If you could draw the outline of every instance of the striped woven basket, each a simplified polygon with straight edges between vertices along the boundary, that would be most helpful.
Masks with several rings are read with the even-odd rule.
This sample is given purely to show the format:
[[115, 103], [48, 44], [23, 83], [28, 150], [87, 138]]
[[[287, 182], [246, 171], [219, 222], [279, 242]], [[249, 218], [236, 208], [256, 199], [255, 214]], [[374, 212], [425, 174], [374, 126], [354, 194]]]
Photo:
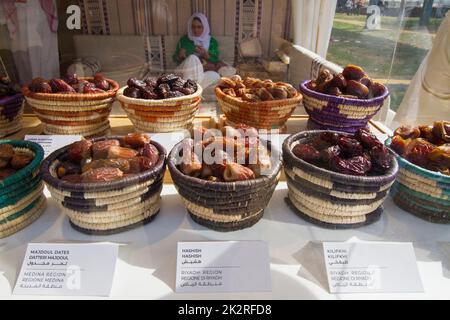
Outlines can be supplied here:
[[15, 174], [3, 180], [0, 180], [0, 238], [5, 238], [25, 228], [37, 219], [42, 214], [45, 209], [46, 199], [43, 193], [43, 183], [41, 179], [40, 168], [40, 164], [44, 156], [44, 151], [41, 146], [32, 142], [24, 141], [2, 140], [0, 144], [9, 144], [13, 146], [16, 151], [20, 151], [34, 156], [33, 161], [26, 167], [19, 171]]
[[[160, 151], [160, 158], [155, 168], [137, 175], [114, 182], [74, 184], [63, 181], [57, 178], [56, 170], [69, 146], [60, 149], [51, 154], [42, 164], [43, 178], [52, 196], [59, 204], [62, 209], [63, 213], [67, 215], [73, 228], [85, 234], [100, 235], [108, 235], [122, 232], [150, 223], [159, 212], [161, 203], [160, 194], [162, 190], [163, 179], [166, 168], [166, 151], [159, 143], [151, 142]], [[118, 139], [122, 137], [104, 137], [91, 140], [94, 142], [112, 139]]]
[[398, 169], [398, 163], [392, 154], [392, 168], [384, 175], [380, 176], [358, 177], [337, 173], [318, 167], [298, 158], [293, 154], [292, 150], [297, 144], [306, 142], [325, 131], [306, 131], [289, 137], [283, 144], [283, 160], [289, 191], [287, 202], [298, 215], [306, 220], [323, 227], [333, 229], [341, 229], [356, 228], [376, 222], [382, 216], [382, 205], [387, 196], [396, 176]]
[[218, 86], [215, 91], [218, 102], [221, 107], [223, 112], [230, 123], [245, 124], [258, 129], [273, 130], [277, 130], [282, 129], [295, 110], [300, 104], [302, 100], [302, 96], [299, 92], [295, 97], [290, 99], [259, 102], [250, 102], [242, 101], [237, 98], [225, 94]]
[[121, 102], [122, 107], [137, 130], [141, 132], [162, 133], [186, 130], [190, 130], [201, 101], [202, 89], [198, 84], [198, 89], [194, 94], [182, 97], [159, 100], [147, 100], [130, 98], [122, 95], [126, 87], [120, 89], [117, 95], [117, 99]]
[[20, 93], [13, 96], [7, 97], [0, 99], [0, 138], [2, 138], [17, 132], [21, 130], [22, 126], [23, 102], [24, 98], [22, 94]]
[[389, 94], [387, 87], [385, 87], [385, 91], [383, 95], [373, 99], [352, 99], [324, 94], [308, 89], [309, 80], [304, 82], [300, 86], [300, 92], [304, 95], [303, 104], [312, 121], [316, 124], [318, 128], [325, 130], [333, 130], [351, 133], [357, 132], [360, 128], [366, 127], [369, 121], [376, 115], [383, 105]]
[[[450, 176], [445, 175], [422, 168], [412, 163], [400, 156], [396, 154], [400, 167], [398, 177], [391, 191], [395, 203], [401, 208], [429, 222], [446, 224], [450, 224]], [[388, 139], [385, 144], [390, 147], [392, 139]]]
[[[63, 135], [80, 135], [86, 137], [101, 136], [106, 134], [110, 128], [108, 120], [115, 97], [119, 87], [118, 83], [110, 79], [106, 79], [110, 84], [112, 89], [104, 93], [88, 94], [53, 94], [35, 93], [31, 92], [27, 86], [22, 89], [27, 102], [32, 108], [34, 112], [43, 124], [44, 134]], [[91, 80], [94, 78], [80, 78], [80, 80]]]
[[176, 162], [176, 155], [181, 153], [182, 146], [181, 142], [174, 147], [169, 156], [168, 165], [171, 176], [185, 206], [192, 219], [197, 223], [210, 229], [223, 232], [227, 232], [239, 230], [251, 227], [259, 221], [263, 216], [264, 210], [267, 206], [279, 181], [281, 169], [281, 162], [279, 158], [273, 161], [273, 169], [270, 175], [265, 176], [252, 180], [226, 183], [212, 182], [184, 175], [177, 167]]

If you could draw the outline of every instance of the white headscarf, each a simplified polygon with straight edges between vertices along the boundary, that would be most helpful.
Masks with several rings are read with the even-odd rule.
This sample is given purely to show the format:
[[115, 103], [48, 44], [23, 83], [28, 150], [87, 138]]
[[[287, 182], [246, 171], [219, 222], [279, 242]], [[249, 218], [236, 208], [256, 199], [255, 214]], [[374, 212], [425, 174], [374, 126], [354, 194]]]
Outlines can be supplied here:
[[[209, 48], [211, 39], [210, 32], [210, 28], [209, 23], [207, 18], [204, 14], [200, 13], [194, 13], [190, 18], [188, 22], [188, 36], [191, 41], [193, 41], [196, 46], [201, 46], [207, 50], [208, 52]], [[196, 37], [193, 33], [192, 28], [192, 24], [195, 18], [198, 18], [201, 22], [204, 28], [203, 33], [200, 37]]]

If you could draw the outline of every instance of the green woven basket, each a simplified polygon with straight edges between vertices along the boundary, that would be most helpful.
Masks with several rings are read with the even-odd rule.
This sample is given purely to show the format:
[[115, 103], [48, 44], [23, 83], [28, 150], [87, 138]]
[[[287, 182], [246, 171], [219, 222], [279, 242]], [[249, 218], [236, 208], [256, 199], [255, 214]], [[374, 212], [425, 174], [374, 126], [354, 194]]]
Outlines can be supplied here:
[[[450, 176], [444, 175], [440, 173], [428, 170], [418, 166], [410, 162], [394, 152], [398, 160], [400, 169], [396, 182], [391, 191], [395, 203], [403, 209], [425, 220], [435, 223], [450, 223]], [[385, 144], [390, 148], [392, 139], [388, 139]]]

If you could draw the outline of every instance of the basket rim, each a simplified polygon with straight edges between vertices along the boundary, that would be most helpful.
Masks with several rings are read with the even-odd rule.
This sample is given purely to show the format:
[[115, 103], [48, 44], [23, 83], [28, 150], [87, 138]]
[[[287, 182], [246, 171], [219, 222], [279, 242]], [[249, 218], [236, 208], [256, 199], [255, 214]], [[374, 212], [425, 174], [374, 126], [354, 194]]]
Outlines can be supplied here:
[[[50, 167], [53, 162], [57, 160], [63, 155], [64, 155], [70, 146], [70, 144], [55, 151], [48, 156], [42, 163], [41, 167], [42, 175], [42, 179], [52, 187], [63, 191], [86, 192], [99, 192], [110, 191], [120, 189], [138, 184], [143, 181], [157, 177], [165, 168], [167, 152], [163, 146], [155, 141], [149, 142], [156, 147], [160, 153], [158, 161], [155, 168], [138, 174], [132, 177], [109, 182], [91, 183], [72, 183], [61, 180], [52, 176], [50, 172]], [[91, 139], [90, 139], [93, 143], [107, 140], [120, 139], [125, 136], [107, 136]]]
[[332, 101], [340, 105], [354, 105], [363, 106], [367, 104], [378, 104], [383, 102], [390, 94], [389, 89], [385, 85], [380, 83], [385, 89], [384, 93], [380, 96], [375, 98], [369, 99], [353, 99], [345, 97], [340, 97], [327, 94], [320, 93], [309, 89], [307, 86], [312, 80], [304, 80], [300, 85], [300, 90], [304, 95], [313, 97], [320, 100], [325, 100]]
[[401, 156], [391, 148], [392, 138], [393, 137], [389, 137], [385, 142], [385, 144], [392, 152], [396, 157], [399, 162], [408, 166], [414, 169], [420, 173], [424, 175], [428, 175], [430, 177], [439, 181], [440, 182], [450, 183], [450, 176], [445, 175], [439, 172], [432, 171], [421, 167], [409, 161]]
[[[80, 101], [89, 100], [99, 100], [111, 98], [115, 97], [116, 93], [119, 88], [119, 84], [114, 80], [106, 78], [105, 79], [112, 87], [111, 89], [103, 93], [87, 93], [89, 94], [79, 93], [66, 94], [56, 93], [34, 93], [29, 89], [29, 85], [22, 86], [22, 92], [25, 98], [32, 98], [38, 100], [44, 101], [48, 100], [53, 101], [66, 101], [68, 102], [76, 100], [82, 100]], [[93, 80], [95, 77], [80, 77], [79, 80]]]
[[138, 99], [127, 97], [123, 94], [124, 90], [129, 86], [125, 86], [119, 89], [116, 96], [118, 100], [122, 103], [127, 103], [136, 105], [149, 106], [149, 107], [154, 106], [163, 106], [169, 103], [185, 101], [197, 99], [201, 99], [201, 96], [203, 92], [203, 88], [197, 83], [197, 91], [190, 95], [186, 95], [182, 97], [170, 98], [166, 99], [152, 100]]
[[25, 141], [19, 140], [0, 140], [0, 145], [5, 144], [9, 144], [16, 148], [26, 148], [34, 152], [35, 155], [33, 161], [24, 168], [20, 170], [16, 173], [14, 175], [10, 176], [5, 179], [0, 181], [0, 186], [5, 187], [17, 183], [18, 180], [22, 180], [33, 174], [36, 169], [37, 169], [44, 158], [44, 150], [42, 146], [36, 143], [29, 141], [23, 140]]
[[329, 130], [311, 130], [294, 134], [287, 138], [283, 144], [282, 151], [283, 149], [283, 156], [289, 157], [292, 162], [301, 164], [301, 166], [323, 174], [332, 178], [336, 178], [341, 181], [344, 180], [349, 183], [378, 183], [386, 181], [392, 181], [395, 177], [399, 169], [398, 163], [394, 154], [391, 151], [391, 158], [393, 165], [386, 174], [378, 176], [355, 176], [339, 173], [316, 166], [305, 161], [295, 156], [292, 151], [291, 145], [298, 140], [311, 137], [311, 136], [326, 132], [336, 133], [340, 135], [353, 136], [349, 133]]
[[252, 102], [242, 101], [234, 97], [232, 97], [224, 93], [220, 87], [216, 87], [215, 92], [216, 96], [219, 101], [223, 101], [239, 106], [245, 106], [256, 107], [254, 106], [263, 107], [269, 107], [285, 105], [287, 106], [295, 104], [300, 104], [303, 98], [302, 93], [297, 90], [297, 95], [291, 98], [279, 100], [268, 101]]
[[221, 189], [232, 190], [236, 188], [243, 187], [253, 187], [256, 185], [265, 183], [271, 180], [276, 178], [281, 170], [281, 152], [280, 152], [278, 161], [275, 160], [274, 166], [270, 175], [268, 176], [262, 176], [258, 178], [250, 180], [243, 181], [229, 182], [213, 182], [193, 177], [186, 175], [179, 170], [175, 164], [175, 155], [180, 149], [184, 141], [190, 138], [186, 138], [174, 146], [174, 147], [169, 154], [168, 159], [168, 166], [171, 174], [175, 174], [174, 181], [176, 185], [176, 178], [187, 181], [191, 184], [195, 184], [202, 188], [209, 189]]
[[[21, 98], [25, 97], [24, 96], [22, 92], [19, 92], [13, 95], [4, 97], [0, 99], [0, 106], [7, 105], [11, 103], [12, 102], [19, 102], [18, 100]], [[17, 101], [15, 101], [16, 99]]]

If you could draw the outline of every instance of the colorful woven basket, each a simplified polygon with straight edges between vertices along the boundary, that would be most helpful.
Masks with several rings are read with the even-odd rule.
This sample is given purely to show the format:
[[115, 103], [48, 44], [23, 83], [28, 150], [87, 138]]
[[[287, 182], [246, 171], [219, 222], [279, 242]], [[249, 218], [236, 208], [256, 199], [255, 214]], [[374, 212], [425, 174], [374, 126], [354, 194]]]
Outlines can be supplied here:
[[[69, 145], [52, 153], [42, 164], [43, 178], [52, 196], [59, 204], [64, 212], [69, 218], [73, 228], [85, 234], [102, 235], [108, 235], [122, 232], [150, 223], [159, 212], [161, 204], [160, 194], [162, 190], [163, 179], [166, 168], [166, 151], [161, 145], [155, 142], [150, 142], [160, 151], [160, 158], [155, 168], [137, 175], [117, 181], [101, 183], [86, 183], [76, 184], [63, 181], [57, 178], [56, 170], [69, 147]], [[112, 139], [118, 139], [122, 137], [104, 137], [91, 140], [94, 142]]]
[[[391, 191], [395, 203], [401, 208], [417, 216], [430, 222], [448, 224], [450, 223], [450, 176], [445, 175], [422, 168], [410, 162], [397, 154], [396, 154], [400, 167], [398, 177]], [[385, 144], [390, 147], [392, 140], [388, 139]]]
[[302, 96], [299, 92], [295, 97], [290, 99], [259, 102], [250, 102], [242, 101], [238, 98], [232, 97], [226, 94], [218, 87], [215, 91], [218, 102], [221, 107], [223, 112], [230, 123], [245, 124], [258, 129], [275, 130], [283, 128], [290, 117], [295, 110], [300, 104], [302, 100]]
[[217, 231], [226, 232], [239, 230], [251, 227], [259, 221], [263, 216], [264, 210], [267, 206], [279, 181], [281, 169], [281, 162], [279, 158], [272, 163], [273, 167], [271, 174], [254, 180], [234, 182], [212, 182], [188, 176], [182, 173], [176, 166], [176, 155], [181, 153], [182, 146], [181, 142], [174, 147], [169, 156], [168, 165], [171, 176], [185, 206], [192, 219], [197, 223], [206, 227]]
[[22, 126], [23, 102], [24, 98], [22, 94], [20, 93], [13, 96], [11, 96], [0, 99], [0, 138], [2, 138], [17, 132], [21, 130]]
[[44, 156], [44, 151], [42, 147], [35, 143], [27, 141], [2, 140], [0, 144], [9, 144], [13, 146], [15, 150], [34, 155], [33, 161], [26, 167], [19, 171], [15, 174], [0, 181], [0, 238], [5, 238], [25, 228], [37, 219], [45, 210], [46, 199], [43, 193], [43, 183], [41, 179], [40, 168], [40, 164]]
[[303, 95], [303, 104], [312, 121], [316, 124], [318, 128], [325, 130], [334, 130], [344, 132], [353, 133], [361, 128], [366, 127], [369, 121], [376, 115], [383, 105], [389, 95], [389, 91], [386, 87], [383, 95], [373, 99], [352, 99], [324, 94], [310, 90], [307, 86], [310, 82], [309, 80], [304, 82], [300, 86], [300, 91]]
[[352, 176], [333, 172], [316, 166], [296, 157], [291, 150], [298, 144], [306, 142], [325, 131], [306, 131], [289, 137], [283, 144], [283, 160], [289, 191], [287, 201], [296, 214], [310, 222], [326, 228], [341, 229], [356, 228], [376, 222], [382, 216], [382, 204], [389, 194], [389, 190], [394, 182], [398, 169], [398, 165], [394, 155], [392, 153], [392, 167], [386, 175], [364, 177]]
[[122, 95], [126, 87], [120, 89], [117, 95], [117, 99], [121, 102], [122, 107], [137, 130], [141, 132], [158, 133], [173, 132], [175, 131], [190, 130], [201, 101], [202, 89], [198, 84], [198, 89], [194, 94], [182, 97], [159, 100], [147, 100], [130, 98]]
[[[110, 84], [112, 89], [104, 93], [88, 94], [53, 94], [35, 93], [31, 92], [27, 86], [23, 87], [23, 92], [27, 102], [32, 108], [34, 112], [43, 124], [44, 134], [63, 135], [81, 135], [85, 137], [101, 136], [106, 134], [110, 128], [109, 120], [108, 120], [115, 97], [119, 87], [118, 83], [110, 79], [106, 79]], [[91, 80], [94, 78], [80, 78], [80, 80]]]

